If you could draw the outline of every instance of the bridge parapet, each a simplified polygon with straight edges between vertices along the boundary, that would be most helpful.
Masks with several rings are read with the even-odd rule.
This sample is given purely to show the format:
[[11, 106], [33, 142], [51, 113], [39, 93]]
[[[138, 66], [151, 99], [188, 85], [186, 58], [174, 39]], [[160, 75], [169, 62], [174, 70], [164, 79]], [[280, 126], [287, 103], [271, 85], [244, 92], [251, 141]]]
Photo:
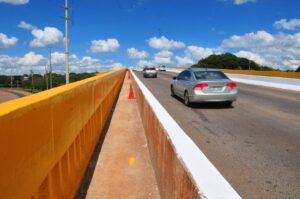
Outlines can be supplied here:
[[103, 74], [84, 80], [33, 95], [8, 102], [0, 105], [0, 182], [1, 198], [11, 198], [15, 199], [22, 198], [73, 198], [80, 183], [89, 159], [103, 127], [111, 110], [111, 108], [123, 81], [126, 70], [124, 69]]
[[230, 199], [238, 199], [242, 198], [238, 194], [207, 158], [204, 154], [187, 135], [146, 87], [137, 77], [133, 72], [133, 84], [140, 113], [147, 139], [150, 155], [158, 186], [161, 198], [208, 199], [219, 199], [223, 198]]

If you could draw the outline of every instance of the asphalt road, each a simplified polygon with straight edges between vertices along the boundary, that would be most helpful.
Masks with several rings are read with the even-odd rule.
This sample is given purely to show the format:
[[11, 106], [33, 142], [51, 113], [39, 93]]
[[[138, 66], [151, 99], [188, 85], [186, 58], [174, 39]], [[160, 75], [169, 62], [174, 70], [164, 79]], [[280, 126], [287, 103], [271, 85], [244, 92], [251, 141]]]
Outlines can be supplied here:
[[2, 103], [10, 100], [15, 99], [26, 96], [27, 95], [29, 94], [27, 92], [23, 92], [10, 90], [6, 88], [0, 88], [0, 103]]
[[195, 105], [191, 108], [185, 106], [181, 100], [170, 96], [170, 87], [171, 77], [176, 75], [175, 73], [161, 72], [158, 74], [158, 78], [143, 78], [141, 72], [135, 72], [142, 81], [184, 130], [188, 134], [234, 188], [243, 198], [289, 198], [293, 199], [300, 198], [300, 92], [295, 92], [243, 84], [238, 84], [239, 93], [237, 103], [236, 101], [230, 109], [218, 104], [207, 104]]

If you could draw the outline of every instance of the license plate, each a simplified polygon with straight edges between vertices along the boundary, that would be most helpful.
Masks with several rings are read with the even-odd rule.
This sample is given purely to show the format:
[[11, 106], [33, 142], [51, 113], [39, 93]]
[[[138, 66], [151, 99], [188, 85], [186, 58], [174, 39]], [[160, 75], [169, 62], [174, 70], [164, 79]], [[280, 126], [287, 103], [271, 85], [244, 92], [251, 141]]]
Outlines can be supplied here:
[[209, 91], [214, 92], [222, 92], [223, 91], [223, 87], [211, 87], [210, 86]]

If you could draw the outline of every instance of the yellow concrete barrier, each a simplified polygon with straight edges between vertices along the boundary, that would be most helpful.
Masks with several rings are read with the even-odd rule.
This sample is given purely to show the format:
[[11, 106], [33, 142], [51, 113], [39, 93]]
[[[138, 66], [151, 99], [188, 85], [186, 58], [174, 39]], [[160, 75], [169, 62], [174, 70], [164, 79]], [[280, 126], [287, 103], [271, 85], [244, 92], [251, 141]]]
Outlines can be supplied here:
[[8, 102], [0, 105], [0, 198], [10, 199], [16, 199], [39, 198], [43, 199], [52, 198], [73, 198], [79, 185], [91, 155], [103, 128], [123, 81], [126, 69], [100, 74], [100, 75], [33, 95]]
[[272, 71], [264, 71], [246, 70], [235, 70], [221, 69], [224, 73], [239, 74], [252, 75], [265, 76], [276, 77], [291, 78], [295, 78], [300, 79], [300, 73], [298, 72], [290, 72]]
[[139, 109], [146, 135], [148, 146], [153, 167], [155, 173], [158, 186], [160, 193], [161, 198], [166, 198], [171, 199], [175, 198], [194, 199], [200, 199], [199, 191], [196, 185], [191, 176], [184, 166], [181, 161], [176, 154], [175, 149], [170, 139], [167, 135], [166, 131], [155, 114], [153, 109], [146, 99], [146, 98], [141, 89], [133, 77], [133, 83], [134, 91], [136, 96]]
[[[247, 70], [237, 70], [223, 69], [219, 69], [225, 73], [237, 74], [254, 75], [263, 76], [278, 77], [289, 78], [293, 78], [300, 79], [300, 72], [292, 72], [274, 71], [265, 71]], [[175, 69], [184, 70], [190, 67], [176, 66], [174, 67], [168, 67], [171, 69]]]

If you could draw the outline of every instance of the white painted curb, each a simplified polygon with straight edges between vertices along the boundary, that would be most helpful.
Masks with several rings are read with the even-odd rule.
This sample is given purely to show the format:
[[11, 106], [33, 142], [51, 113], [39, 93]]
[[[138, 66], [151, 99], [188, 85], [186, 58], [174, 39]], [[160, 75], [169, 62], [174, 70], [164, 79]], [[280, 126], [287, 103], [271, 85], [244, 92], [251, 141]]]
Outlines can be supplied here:
[[197, 186], [200, 192], [199, 194], [201, 198], [216, 199], [239, 199], [241, 198], [238, 194], [208, 159], [200, 149], [196, 145], [187, 135], [170, 115], [152, 94], [138, 78], [135, 74], [131, 71], [135, 80], [155, 114], [166, 131], [170, 139], [174, 146], [178, 158], [181, 159], [185, 167], [191, 175]]
[[[248, 84], [253, 85], [282, 89], [294, 91], [299, 91], [300, 93], [300, 80], [298, 79], [288, 78], [274, 77], [262, 76], [250, 75], [236, 74], [232, 74], [226, 73], [227, 76], [231, 79], [236, 82]], [[177, 69], [167, 69], [167, 71], [177, 73], [179, 73], [183, 70]]]
[[254, 85], [267, 87], [276, 88], [294, 91], [300, 91], [300, 80], [296, 79], [285, 78], [275, 77], [260, 76], [250, 75], [246, 75], [230, 74], [226, 74], [228, 77], [234, 81], [242, 83]]

